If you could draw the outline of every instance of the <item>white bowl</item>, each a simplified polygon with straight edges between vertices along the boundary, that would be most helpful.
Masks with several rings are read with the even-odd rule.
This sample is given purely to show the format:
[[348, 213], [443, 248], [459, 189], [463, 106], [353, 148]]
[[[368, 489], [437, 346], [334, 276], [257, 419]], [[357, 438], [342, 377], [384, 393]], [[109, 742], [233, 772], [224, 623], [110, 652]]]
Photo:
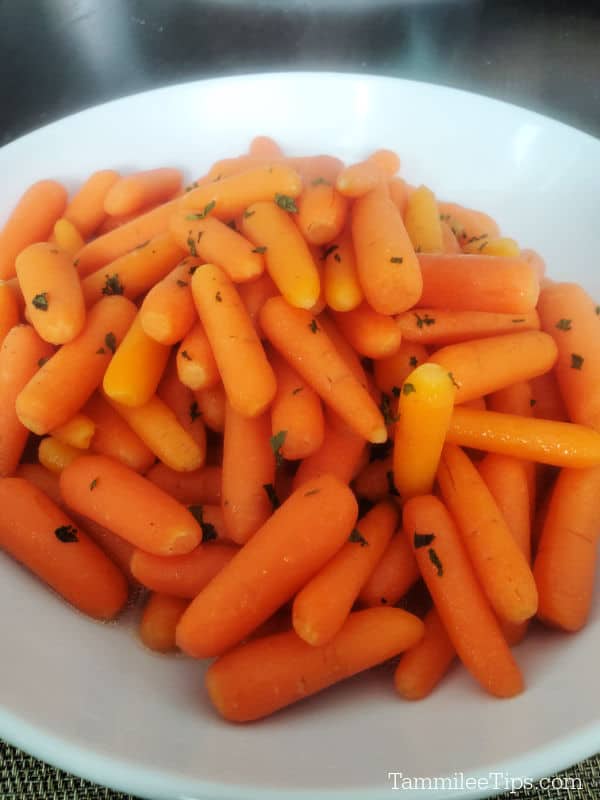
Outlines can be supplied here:
[[[456, 669], [426, 701], [411, 704], [395, 697], [389, 671], [381, 667], [257, 724], [237, 727], [223, 722], [211, 709], [202, 688], [204, 666], [187, 659], [155, 656], [138, 644], [131, 619], [115, 625], [99, 625], [79, 615], [8, 558], [0, 555], [0, 642], [0, 736], [42, 758], [86, 778], [148, 798], [293, 798], [297, 800], [382, 800], [391, 796], [394, 772], [413, 778], [447, 777], [434, 797], [485, 796], [516, 785], [509, 780], [548, 775], [600, 749], [600, 700], [597, 671], [600, 654], [600, 603], [596, 600], [588, 627], [575, 637], [536, 630], [515, 653], [528, 681], [525, 694], [505, 702], [485, 696], [462, 669]], [[437, 86], [385, 78], [319, 73], [236, 77], [175, 86], [119, 100], [72, 116], [28, 135], [0, 150], [0, 215], [4, 217], [25, 186], [41, 177], [55, 177], [73, 187], [95, 168], [135, 169], [161, 165], [184, 166], [190, 177], [198, 177], [214, 159], [244, 152], [253, 134], [270, 133], [291, 153], [331, 152], [351, 161], [385, 145], [400, 152], [405, 177], [431, 186], [439, 196], [489, 211], [508, 235], [544, 254], [552, 276], [576, 279], [600, 295], [598, 196], [600, 185], [600, 142], [562, 124], [510, 105]], [[402, 797], [422, 799], [428, 795], [416, 782]]]

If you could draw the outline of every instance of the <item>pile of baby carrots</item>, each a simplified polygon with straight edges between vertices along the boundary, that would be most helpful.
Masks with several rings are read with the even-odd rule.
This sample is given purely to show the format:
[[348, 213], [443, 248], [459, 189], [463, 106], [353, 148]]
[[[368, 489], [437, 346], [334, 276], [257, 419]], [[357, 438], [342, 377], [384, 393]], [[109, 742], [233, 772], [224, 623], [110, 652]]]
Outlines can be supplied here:
[[459, 659], [483, 689], [501, 698], [517, 695], [525, 684], [513, 652], [534, 619], [571, 633], [583, 627], [590, 611], [600, 519], [600, 308], [579, 285], [549, 280], [542, 257], [502, 235], [487, 214], [438, 200], [429, 187], [413, 187], [399, 176], [400, 159], [386, 149], [348, 167], [333, 156], [287, 158], [269, 137], [256, 137], [247, 155], [218, 161], [205, 175], [184, 188], [181, 171], [165, 167], [123, 176], [111, 170], [95, 172], [72, 197], [53, 179], [27, 188], [0, 234], [0, 546], [79, 610], [99, 620], [113, 620], [140, 586], [147, 590], [139, 634], [149, 648], [214, 659], [206, 675], [206, 688], [216, 709], [229, 721], [253, 721], [385, 660], [394, 659], [396, 691], [405, 699], [425, 698]]

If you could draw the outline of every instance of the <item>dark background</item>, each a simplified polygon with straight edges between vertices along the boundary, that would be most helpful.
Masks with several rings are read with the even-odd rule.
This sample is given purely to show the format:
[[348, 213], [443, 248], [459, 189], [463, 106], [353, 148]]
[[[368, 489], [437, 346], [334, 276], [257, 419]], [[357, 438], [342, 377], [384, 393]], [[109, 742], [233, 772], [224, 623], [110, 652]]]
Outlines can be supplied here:
[[322, 69], [400, 76], [468, 89], [535, 109], [600, 136], [600, 2], [513, 0], [400, 0], [383, 2], [319, 0], [65, 0], [0, 0], [0, 145], [32, 129], [73, 112], [113, 98], [167, 84], [207, 77], [265, 70]]

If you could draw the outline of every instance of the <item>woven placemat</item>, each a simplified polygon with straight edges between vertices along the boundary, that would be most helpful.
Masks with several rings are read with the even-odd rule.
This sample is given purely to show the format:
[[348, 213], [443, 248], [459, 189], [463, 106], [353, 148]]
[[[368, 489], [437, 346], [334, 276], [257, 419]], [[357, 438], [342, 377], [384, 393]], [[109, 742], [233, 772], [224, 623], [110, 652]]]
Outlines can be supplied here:
[[[92, 783], [50, 766], [5, 743], [0, 740], [0, 800], [139, 800], [132, 795], [120, 793]], [[600, 754], [572, 767], [547, 781], [545, 789], [536, 784], [532, 787], [506, 793], [499, 796], [501, 800], [597, 800], [600, 796]], [[392, 791], [390, 786], [390, 797], [402, 795]]]

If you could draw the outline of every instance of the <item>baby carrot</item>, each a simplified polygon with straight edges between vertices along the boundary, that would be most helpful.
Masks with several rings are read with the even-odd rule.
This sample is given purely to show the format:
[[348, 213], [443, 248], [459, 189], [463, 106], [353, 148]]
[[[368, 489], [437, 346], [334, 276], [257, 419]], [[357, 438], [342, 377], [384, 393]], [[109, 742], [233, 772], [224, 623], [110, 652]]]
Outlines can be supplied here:
[[516, 319], [535, 308], [539, 292], [539, 282], [536, 273], [526, 261], [520, 258], [510, 258], [461, 254], [420, 254], [418, 258], [424, 287], [418, 303], [423, 307], [460, 311], [480, 311], [513, 314]]
[[52, 347], [41, 339], [32, 327], [27, 325], [16, 325], [6, 334], [0, 348], [0, 477], [12, 474], [21, 458], [28, 438], [29, 432], [18, 417], [15, 408], [16, 399], [22, 390], [36, 373], [41, 365], [52, 353]]
[[369, 160], [376, 163], [385, 175], [391, 178], [398, 172], [401, 166], [400, 159], [396, 152], [388, 149], [380, 149], [369, 155]]
[[349, 311], [359, 306], [363, 298], [363, 294], [358, 277], [351, 232], [348, 227], [333, 243], [324, 250], [323, 256], [324, 260], [323, 285], [326, 302], [334, 311]]
[[391, 538], [398, 520], [398, 512], [391, 503], [381, 503], [373, 508], [358, 522], [349, 539], [335, 555], [301, 590], [295, 597], [292, 612], [293, 627], [298, 635], [310, 645], [321, 646], [327, 643], [339, 632], [349, 615], [362, 587], [380, 560]]
[[119, 174], [112, 170], [102, 170], [92, 174], [75, 195], [70, 200], [64, 213], [64, 218], [72, 223], [85, 239], [95, 233], [106, 217], [106, 213], [104, 209], [104, 200], [110, 188], [119, 178]]
[[0, 482], [0, 505], [3, 510], [0, 520], [0, 547], [38, 576], [69, 602], [84, 613], [99, 619], [110, 619], [116, 616], [126, 603], [128, 592], [126, 579], [120, 571], [87, 535], [84, 531], [75, 526], [70, 518], [39, 489], [22, 478], [2, 478]]
[[466, 253], [480, 254], [488, 256], [498, 256], [515, 258], [521, 256], [521, 251], [517, 242], [513, 239], [505, 237], [478, 237], [474, 239], [468, 240], [463, 244], [462, 251]]
[[0, 346], [11, 328], [18, 324], [20, 317], [20, 309], [14, 292], [8, 284], [0, 282]]
[[106, 297], [89, 310], [84, 328], [78, 337], [64, 345], [45, 363], [22, 390], [16, 400], [17, 414], [24, 425], [35, 433], [42, 435], [66, 422], [81, 409], [101, 382], [108, 363], [121, 340], [133, 321], [136, 309], [130, 301], [122, 297]]
[[398, 418], [395, 429], [394, 450], [394, 484], [403, 501], [415, 495], [431, 493], [444, 442], [452, 414], [456, 391], [452, 380], [445, 369], [435, 364], [427, 363], [418, 367], [408, 375], [402, 386], [398, 406]]
[[393, 605], [399, 601], [418, 580], [421, 575], [407, 535], [400, 528], [397, 533], [393, 536], [379, 562], [360, 591], [359, 600], [362, 604], [369, 607], [381, 605]]
[[26, 308], [29, 320], [42, 338], [54, 344], [62, 344], [75, 338], [81, 331], [85, 322], [85, 310], [80, 282], [71, 258], [67, 253], [60, 251], [52, 244], [41, 242], [27, 246], [17, 257], [15, 266], [20, 287], [26, 302]]
[[146, 334], [162, 344], [171, 345], [180, 341], [189, 331], [198, 318], [191, 291], [191, 276], [194, 270], [200, 263], [199, 259], [185, 259], [176, 267], [152, 287], [146, 295], [140, 308], [140, 321]]
[[211, 346], [201, 322], [197, 322], [188, 332], [179, 346], [176, 359], [178, 378], [188, 389], [196, 390], [215, 387], [221, 380], [220, 375]]
[[298, 226], [305, 239], [313, 245], [323, 245], [334, 240], [341, 232], [344, 226], [348, 211], [348, 200], [336, 190], [334, 186], [324, 180], [317, 179], [305, 186], [297, 201], [298, 213]]
[[448, 222], [441, 219], [440, 223], [442, 238], [442, 252], [449, 254], [461, 252], [461, 247], [455, 234]]
[[326, 475], [303, 485], [288, 498], [224, 568], [195, 599], [180, 621], [177, 631], [177, 643], [183, 651], [195, 657], [206, 657], [220, 654], [242, 640], [295, 594], [340, 548], [351, 532], [357, 518], [357, 505], [351, 490], [331, 475]]
[[54, 438], [68, 445], [81, 449], [88, 449], [90, 445], [95, 432], [95, 424], [89, 417], [82, 413], [77, 413], [67, 422], [50, 432]]
[[29, 483], [36, 487], [50, 498], [54, 504], [62, 508], [64, 504], [60, 491], [58, 474], [52, 472], [38, 463], [20, 463], [14, 473], [14, 477], [25, 479]]
[[95, 393], [83, 408], [84, 414], [92, 420], [94, 425], [94, 434], [90, 444], [90, 450], [95, 453], [111, 457], [119, 461], [134, 470], [143, 473], [155, 462], [155, 456], [139, 437], [99, 393]]
[[555, 369], [531, 380], [532, 402], [533, 415], [538, 418], [567, 422], [568, 418], [563, 399], [561, 395], [556, 376]]
[[221, 494], [222, 472], [221, 467], [215, 466], [205, 466], [196, 471], [183, 473], [175, 471], [161, 463], [156, 463], [144, 476], [184, 505], [221, 504]]
[[545, 373], [552, 368], [557, 356], [556, 346], [550, 336], [540, 331], [526, 331], [528, 332], [510, 334], [469, 341], [447, 346], [439, 350], [430, 357], [430, 361], [440, 365], [451, 375], [456, 388], [456, 402], [461, 403]]
[[47, 469], [57, 474], [61, 473], [65, 467], [82, 454], [82, 450], [71, 445], [63, 442], [51, 436], [47, 436], [40, 441], [38, 448], [38, 461]]
[[42, 180], [29, 187], [19, 200], [0, 232], [0, 280], [5, 280], [15, 275], [15, 261], [20, 252], [33, 243], [47, 240], [57, 219], [61, 217], [66, 206], [67, 194], [65, 189], [61, 184], [51, 180]]
[[448, 311], [441, 309], [417, 308], [397, 316], [396, 322], [405, 341], [412, 341], [427, 345], [435, 345], [442, 346], [497, 335], [523, 331], [540, 330], [539, 317], [535, 309], [518, 317], [513, 314], [498, 314], [490, 312], [466, 311]]
[[429, 695], [449, 670], [455, 657], [456, 653], [436, 609], [432, 608], [427, 614], [424, 619], [425, 632], [423, 638], [402, 655], [394, 674], [394, 682], [396, 690], [404, 699], [413, 700], [419, 700]]
[[188, 599], [196, 597], [213, 578], [229, 563], [238, 551], [236, 547], [230, 545], [212, 542], [207, 544], [201, 544], [192, 551], [184, 555], [166, 556], [153, 555], [139, 549], [134, 551], [131, 560], [131, 569], [134, 576], [142, 585], [154, 591], [166, 593], [172, 596]]
[[55, 224], [53, 230], [53, 239], [58, 249], [63, 251], [73, 257], [84, 246], [85, 242], [80, 233], [71, 221], [61, 217]]
[[334, 312], [333, 316], [338, 328], [356, 351], [362, 355], [375, 359], [382, 358], [394, 354], [400, 346], [401, 340], [401, 331], [392, 317], [376, 312], [364, 301], [361, 305], [352, 310], [344, 312]]
[[386, 441], [387, 433], [382, 415], [366, 389], [359, 382], [337, 350], [326, 332], [309, 312], [289, 306], [284, 299], [275, 297], [267, 301], [262, 309], [260, 317], [262, 328], [274, 346], [328, 405], [332, 407], [356, 433], [373, 442]]
[[332, 345], [342, 359], [349, 371], [363, 387], [369, 388], [369, 382], [365, 371], [358, 355], [347, 339], [343, 335], [335, 323], [327, 313], [321, 313], [318, 318], [318, 324], [328, 337]]
[[274, 373], [267, 359], [261, 343], [233, 283], [218, 266], [207, 264], [196, 270], [192, 278], [192, 292], [197, 309], [220, 372], [228, 399], [234, 409], [240, 413], [250, 417], [257, 416], [265, 410], [273, 399], [276, 389]]
[[116, 180], [109, 189], [104, 200], [104, 211], [110, 215], [121, 215], [135, 213], [149, 206], [169, 200], [180, 189], [182, 181], [182, 174], [180, 170], [171, 168], [158, 168], [139, 172], [127, 176], [123, 176]]
[[431, 495], [411, 498], [404, 506], [404, 527], [409, 532], [417, 562], [446, 632], [459, 657], [472, 675], [488, 692], [499, 697], [512, 697], [523, 690], [523, 679], [503, 636], [498, 623], [474, 573], [452, 518], [440, 501]]
[[429, 354], [423, 345], [403, 340], [395, 353], [391, 355], [374, 361], [374, 377], [377, 387], [383, 392], [389, 395], [393, 394], [399, 395], [400, 387], [411, 371], [428, 360]]
[[177, 623], [188, 605], [186, 600], [165, 594], [152, 593], [146, 603], [140, 623], [139, 631], [141, 640], [149, 649], [164, 653], [176, 650], [175, 633]]
[[[119, 462], [101, 455], [82, 455], [62, 471], [60, 481], [61, 491], [69, 507], [111, 530], [134, 545], [157, 555], [175, 555], [190, 552], [198, 545], [202, 537], [200, 526], [189, 511], [149, 481]], [[130, 501], [132, 497], [136, 498], [135, 504]]]
[[233, 540], [239, 544], [243, 544], [261, 527], [271, 514], [273, 507], [267, 491], [269, 486], [273, 489], [275, 478], [275, 458], [272, 444], [270, 416], [266, 413], [252, 419], [246, 418], [235, 411], [231, 405], [227, 404], [224, 436], [222, 486], [222, 507], [226, 525]]
[[440, 214], [435, 196], [431, 190], [425, 186], [419, 186], [410, 196], [407, 201], [406, 209], [404, 213], [404, 223], [412, 244], [416, 251], [427, 253], [443, 252], [444, 246], [440, 218]]
[[253, 157], [268, 159], [274, 159], [282, 157], [283, 155], [281, 148], [271, 137], [261, 135], [253, 138], [249, 147], [249, 154]]
[[351, 198], [360, 198], [381, 184], [387, 177], [386, 173], [381, 167], [376, 159], [367, 159], [344, 168], [337, 177], [336, 184], [337, 191], [342, 195]]
[[172, 410], [181, 426], [191, 437], [196, 443], [202, 452], [206, 453], [206, 432], [197, 403], [191, 390], [180, 382], [177, 373], [175, 358], [171, 358], [166, 368], [157, 390], [158, 397]]
[[260, 310], [268, 298], [280, 295], [278, 290], [268, 273], [264, 273], [261, 277], [253, 281], [238, 285], [238, 291], [241, 299], [259, 335], [262, 333], [260, 329], [259, 318]]
[[401, 177], [393, 177], [388, 182], [387, 187], [391, 198], [403, 218], [408, 203], [408, 199], [414, 190], [414, 188], [410, 187]]
[[450, 224], [457, 237], [463, 242], [469, 240], [475, 240], [481, 237], [488, 237], [492, 238], [500, 236], [500, 231], [494, 220], [485, 213], [466, 208], [457, 204], [440, 202], [438, 203], [441, 219]]
[[217, 433], [223, 433], [225, 422], [226, 395], [222, 383], [220, 383], [214, 387], [201, 390], [194, 392], [194, 396], [206, 427]]
[[309, 309], [313, 307], [319, 298], [320, 286], [319, 274], [309, 248], [301, 233], [288, 213], [275, 202], [260, 202], [252, 205], [245, 210], [242, 224], [243, 232], [264, 254], [267, 271], [279, 290], [291, 305], [301, 308]]
[[540, 280], [540, 281], [544, 278], [546, 270], [546, 265], [540, 254], [531, 249], [522, 249], [520, 252], [521, 257], [529, 263], [536, 272]]
[[600, 465], [600, 434], [584, 426], [552, 420], [529, 419], [514, 415], [455, 407], [447, 436], [447, 443], [513, 456], [555, 466], [580, 468]]
[[394, 486], [393, 479], [393, 460], [391, 455], [386, 457], [373, 460], [363, 467], [353, 480], [353, 490], [358, 497], [366, 499], [373, 503], [379, 502], [386, 498], [389, 494], [394, 494], [398, 493]]
[[423, 625], [418, 618], [401, 609], [377, 608], [352, 613], [335, 638], [323, 647], [314, 647], [304, 642], [291, 631], [255, 639], [231, 651], [212, 664], [206, 674], [205, 682], [212, 703], [224, 718], [233, 722], [246, 722], [258, 719], [318, 692], [327, 687], [384, 661], [414, 645], [423, 634]]

